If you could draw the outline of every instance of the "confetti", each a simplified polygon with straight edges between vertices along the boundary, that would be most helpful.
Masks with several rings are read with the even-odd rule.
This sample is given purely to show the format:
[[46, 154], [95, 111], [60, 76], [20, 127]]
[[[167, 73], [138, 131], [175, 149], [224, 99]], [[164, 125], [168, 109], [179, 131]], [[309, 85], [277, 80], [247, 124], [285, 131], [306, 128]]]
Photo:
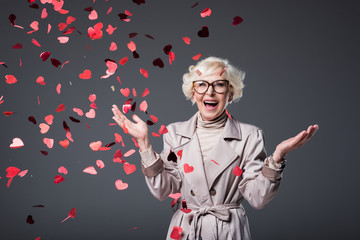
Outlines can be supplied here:
[[68, 42], [69, 38], [70, 37], [62, 36], [57, 38], [59, 42], [63, 44]]
[[227, 109], [225, 109], [226, 111], [227, 116], [228, 116], [231, 120], [232, 118]]
[[11, 145], [10, 143], [10, 148], [14, 149], [19, 148], [24, 146], [24, 145], [23, 141], [19, 138], [14, 138], [12, 141]]
[[[202, 54], [198, 54], [192, 57], [193, 60], [198, 60], [202, 56]], [[200, 72], [201, 73], [201, 72]], [[198, 74], [199, 75], [199, 74]], [[201, 75], [201, 74], [200, 74]]]
[[198, 32], [198, 36], [204, 38], [209, 36], [209, 31], [207, 26], [203, 26], [201, 30], [199, 31]]
[[148, 73], [145, 69], [141, 68], [140, 69], [140, 73], [146, 78], [148, 78]]
[[181, 238], [181, 234], [183, 230], [180, 226], [173, 226], [173, 229], [170, 235], [170, 238], [176, 240], [180, 240]]
[[131, 149], [127, 151], [124, 155], [124, 157], [128, 157], [135, 153], [135, 150], [133, 149]]
[[106, 30], [106, 32], [110, 35], [112, 35], [117, 28], [116, 26], [115, 28], [113, 27], [109, 24]]
[[15, 167], [11, 167], [13, 166], [9, 167], [6, 170], [7, 174], [6, 177], [9, 178], [7, 185], [8, 189], [9, 188], [11, 183], [13, 179], [13, 177], [17, 176], [19, 174], [20, 170], [19, 168]]
[[161, 125], [160, 130], [159, 128], [159, 133], [162, 134], [164, 134], [168, 132], [168, 131], [165, 125]]
[[125, 162], [123, 166], [125, 173], [128, 175], [136, 171], [136, 165], [132, 164], [130, 164], [127, 162]]
[[175, 153], [171, 150], [170, 151], [169, 155], [168, 153], [167, 159], [168, 161], [172, 161], [176, 163], [177, 161], [177, 157]]
[[55, 178], [54, 183], [57, 184], [63, 182], [65, 180], [64, 177], [63, 177], [60, 175], [56, 175]]
[[136, 44], [132, 41], [130, 41], [127, 45], [128, 49], [132, 52], [134, 52], [136, 49]]
[[117, 46], [115, 42], [111, 42], [111, 44], [109, 48], [110, 51], [116, 51], [117, 50]]
[[152, 132], [152, 136], [155, 137], [160, 137], [160, 135], [154, 132]]
[[44, 138], [43, 141], [46, 146], [51, 149], [52, 148], [54, 143], [54, 139], [48, 138]]
[[124, 88], [126, 89], [120, 89], [120, 92], [126, 97], [128, 97], [130, 93], [130, 92], [129, 88]]
[[170, 66], [175, 59], [175, 53], [171, 51], [169, 53], [169, 62]]
[[139, 5], [141, 4], [145, 4], [145, 0], [133, 0], [133, 2]]
[[167, 45], [163, 48], [164, 53], [167, 55], [168, 55], [172, 48], [172, 45], [169, 44]]
[[158, 120], [158, 118], [156, 116], [152, 115], [150, 115], [150, 117], [155, 124]]
[[6, 83], [9, 84], [13, 84], [17, 82], [17, 78], [16, 80], [15, 76], [11, 75], [5, 75]]
[[36, 79], [36, 82], [41, 85], [46, 85], [45, 80], [44, 82], [44, 77], [40, 76]]
[[239, 177], [242, 175], [243, 171], [243, 170], [238, 167], [240, 166], [235, 166], [235, 168], [233, 170], [233, 174]]
[[96, 20], [98, 18], [98, 14], [97, 14], [96, 10], [92, 10], [88, 17], [89, 17], [89, 20]]
[[105, 167], [105, 166], [104, 162], [102, 160], [98, 160], [97, 159], [96, 164], [100, 170], [101, 169]]
[[177, 153], [177, 154], [180, 158], [181, 161], [182, 155], [183, 150], [179, 150]]
[[135, 88], [133, 88], [132, 91], [134, 97], [138, 96], [137, 95]]
[[145, 99], [144, 101], [142, 101], [139, 107], [140, 111], [146, 112], [146, 111], [148, 107], [148, 105]]
[[92, 142], [89, 144], [90, 148], [94, 151], [98, 151], [102, 145], [102, 142], [100, 141], [96, 141], [98, 142]]
[[241, 23], [243, 20], [240, 16], [235, 16], [233, 19], [232, 25], [235, 26]]
[[82, 171], [85, 173], [91, 174], [92, 175], [96, 175], [97, 173], [97, 172], [93, 166], [90, 166], [86, 168]]
[[119, 190], [124, 190], [128, 188], [128, 184], [123, 182], [123, 181], [119, 179], [115, 181], [115, 187]]
[[89, 27], [88, 30], [88, 35], [90, 38], [90, 39], [94, 40], [102, 38], [103, 34], [102, 30], [101, 30], [103, 27], [103, 23], [100, 22], [98, 23], [93, 27]]
[[58, 168], [58, 172], [66, 175], [68, 174], [68, 170], [63, 166], [62, 166]]
[[205, 8], [200, 14], [202, 18], [204, 18], [211, 15], [212, 12], [210, 8]]
[[73, 111], [77, 113], [79, 116], [83, 116], [83, 111], [81, 109], [77, 108], [73, 108]]
[[162, 58], [158, 58], [154, 60], [153, 63], [154, 66], [159, 66], [157, 67], [163, 68], [164, 66], [164, 64], [162, 60], [160, 59]]
[[59, 60], [52, 58], [51, 57], [51, 62], [54, 67], [57, 67], [62, 64], [61, 63]]
[[31, 215], [28, 215], [26, 222], [29, 224], [34, 224], [34, 221]]
[[217, 165], [219, 165], [219, 163], [218, 163], [214, 160], [210, 160]]
[[59, 141], [59, 143], [62, 147], [67, 148], [69, 145], [69, 141], [66, 139], [62, 141]]
[[19, 49], [23, 48], [23, 45], [19, 43], [16, 44], [11, 47], [14, 49]]
[[96, 117], [96, 113], [94, 109], [91, 109], [84, 115], [88, 118], [95, 118]]
[[184, 37], [182, 38], [184, 42], [188, 45], [190, 45], [191, 39], [188, 37]]
[[119, 62], [120, 65], [123, 65], [128, 61], [128, 57], [123, 57], [125, 58], [120, 59]]
[[13, 114], [14, 114], [14, 112], [6, 111], [4, 113], [5, 116], [9, 116]]
[[49, 57], [51, 54], [50, 52], [43, 52], [40, 54], [40, 58], [42, 58], [42, 61], [46, 61]]
[[37, 46], [40, 47], [42, 46], [40, 44], [37, 40], [33, 39], [32, 39], [32, 43]]
[[82, 73], [79, 74], [79, 78], [84, 79], [90, 79], [91, 77], [91, 71], [89, 69], [85, 69]]
[[142, 97], [143, 97], [147, 96], [150, 92], [148, 88], [145, 88], [144, 92], [142, 93]]
[[23, 177], [27, 174], [28, 170], [26, 170], [28, 169], [24, 170], [20, 172], [19, 172], [18, 176]]
[[186, 162], [184, 165], [184, 171], [185, 173], [189, 173], [193, 172], [194, 168], [195, 167], [188, 165]]
[[67, 218], [66, 218], [62, 221], [60, 222], [62, 223], [71, 217], [71, 218], [75, 218], [76, 216], [76, 212], [75, 214], [76, 209], [74, 208], [72, 208], [69, 213]]
[[65, 110], [65, 105], [64, 104], [60, 104], [56, 110], [56, 112], [61, 112]]
[[96, 94], [90, 94], [88, 100], [93, 103], [96, 99]]
[[59, 95], [61, 92], [61, 84], [59, 83], [56, 88], [56, 91]]

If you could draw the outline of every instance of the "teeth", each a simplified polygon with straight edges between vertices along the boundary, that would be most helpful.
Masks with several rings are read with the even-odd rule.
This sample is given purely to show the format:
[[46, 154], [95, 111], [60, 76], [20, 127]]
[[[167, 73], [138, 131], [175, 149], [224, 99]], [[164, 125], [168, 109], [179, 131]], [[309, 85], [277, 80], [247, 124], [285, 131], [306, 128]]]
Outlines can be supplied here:
[[210, 103], [215, 104], [218, 102], [216, 101], [204, 101], [205, 103], [209, 103], [212, 104]]

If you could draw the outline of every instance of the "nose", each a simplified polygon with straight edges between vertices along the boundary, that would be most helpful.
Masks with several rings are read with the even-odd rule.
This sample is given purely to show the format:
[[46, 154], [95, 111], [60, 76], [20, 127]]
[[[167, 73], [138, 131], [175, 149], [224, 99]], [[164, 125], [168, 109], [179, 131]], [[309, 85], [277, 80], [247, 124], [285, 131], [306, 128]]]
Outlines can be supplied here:
[[207, 88], [206, 94], [211, 96], [212, 95], [215, 93], [214, 86], [213, 85], [209, 85], [208, 90]]

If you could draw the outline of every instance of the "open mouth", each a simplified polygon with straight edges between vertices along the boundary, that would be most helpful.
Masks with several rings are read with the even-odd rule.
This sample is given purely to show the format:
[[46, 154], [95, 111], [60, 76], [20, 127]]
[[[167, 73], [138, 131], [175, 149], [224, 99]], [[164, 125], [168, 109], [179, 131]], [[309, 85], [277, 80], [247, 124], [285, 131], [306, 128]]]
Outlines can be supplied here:
[[203, 102], [206, 109], [213, 109], [217, 107], [218, 103], [217, 101], [209, 101], [207, 100]]

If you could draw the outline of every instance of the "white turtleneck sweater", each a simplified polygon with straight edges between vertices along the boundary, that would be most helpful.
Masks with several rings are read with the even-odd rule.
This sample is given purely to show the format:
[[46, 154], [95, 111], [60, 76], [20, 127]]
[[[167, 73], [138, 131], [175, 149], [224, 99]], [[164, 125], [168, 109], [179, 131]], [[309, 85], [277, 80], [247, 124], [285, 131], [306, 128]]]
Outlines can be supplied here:
[[219, 139], [222, 135], [222, 132], [225, 126], [227, 120], [227, 116], [225, 110], [220, 116], [215, 119], [208, 121], [204, 121], [199, 112], [198, 114], [196, 130], [196, 134], [198, 135], [199, 143], [201, 151], [203, 162], [205, 162], [206, 161], [211, 150], [215, 144]]

